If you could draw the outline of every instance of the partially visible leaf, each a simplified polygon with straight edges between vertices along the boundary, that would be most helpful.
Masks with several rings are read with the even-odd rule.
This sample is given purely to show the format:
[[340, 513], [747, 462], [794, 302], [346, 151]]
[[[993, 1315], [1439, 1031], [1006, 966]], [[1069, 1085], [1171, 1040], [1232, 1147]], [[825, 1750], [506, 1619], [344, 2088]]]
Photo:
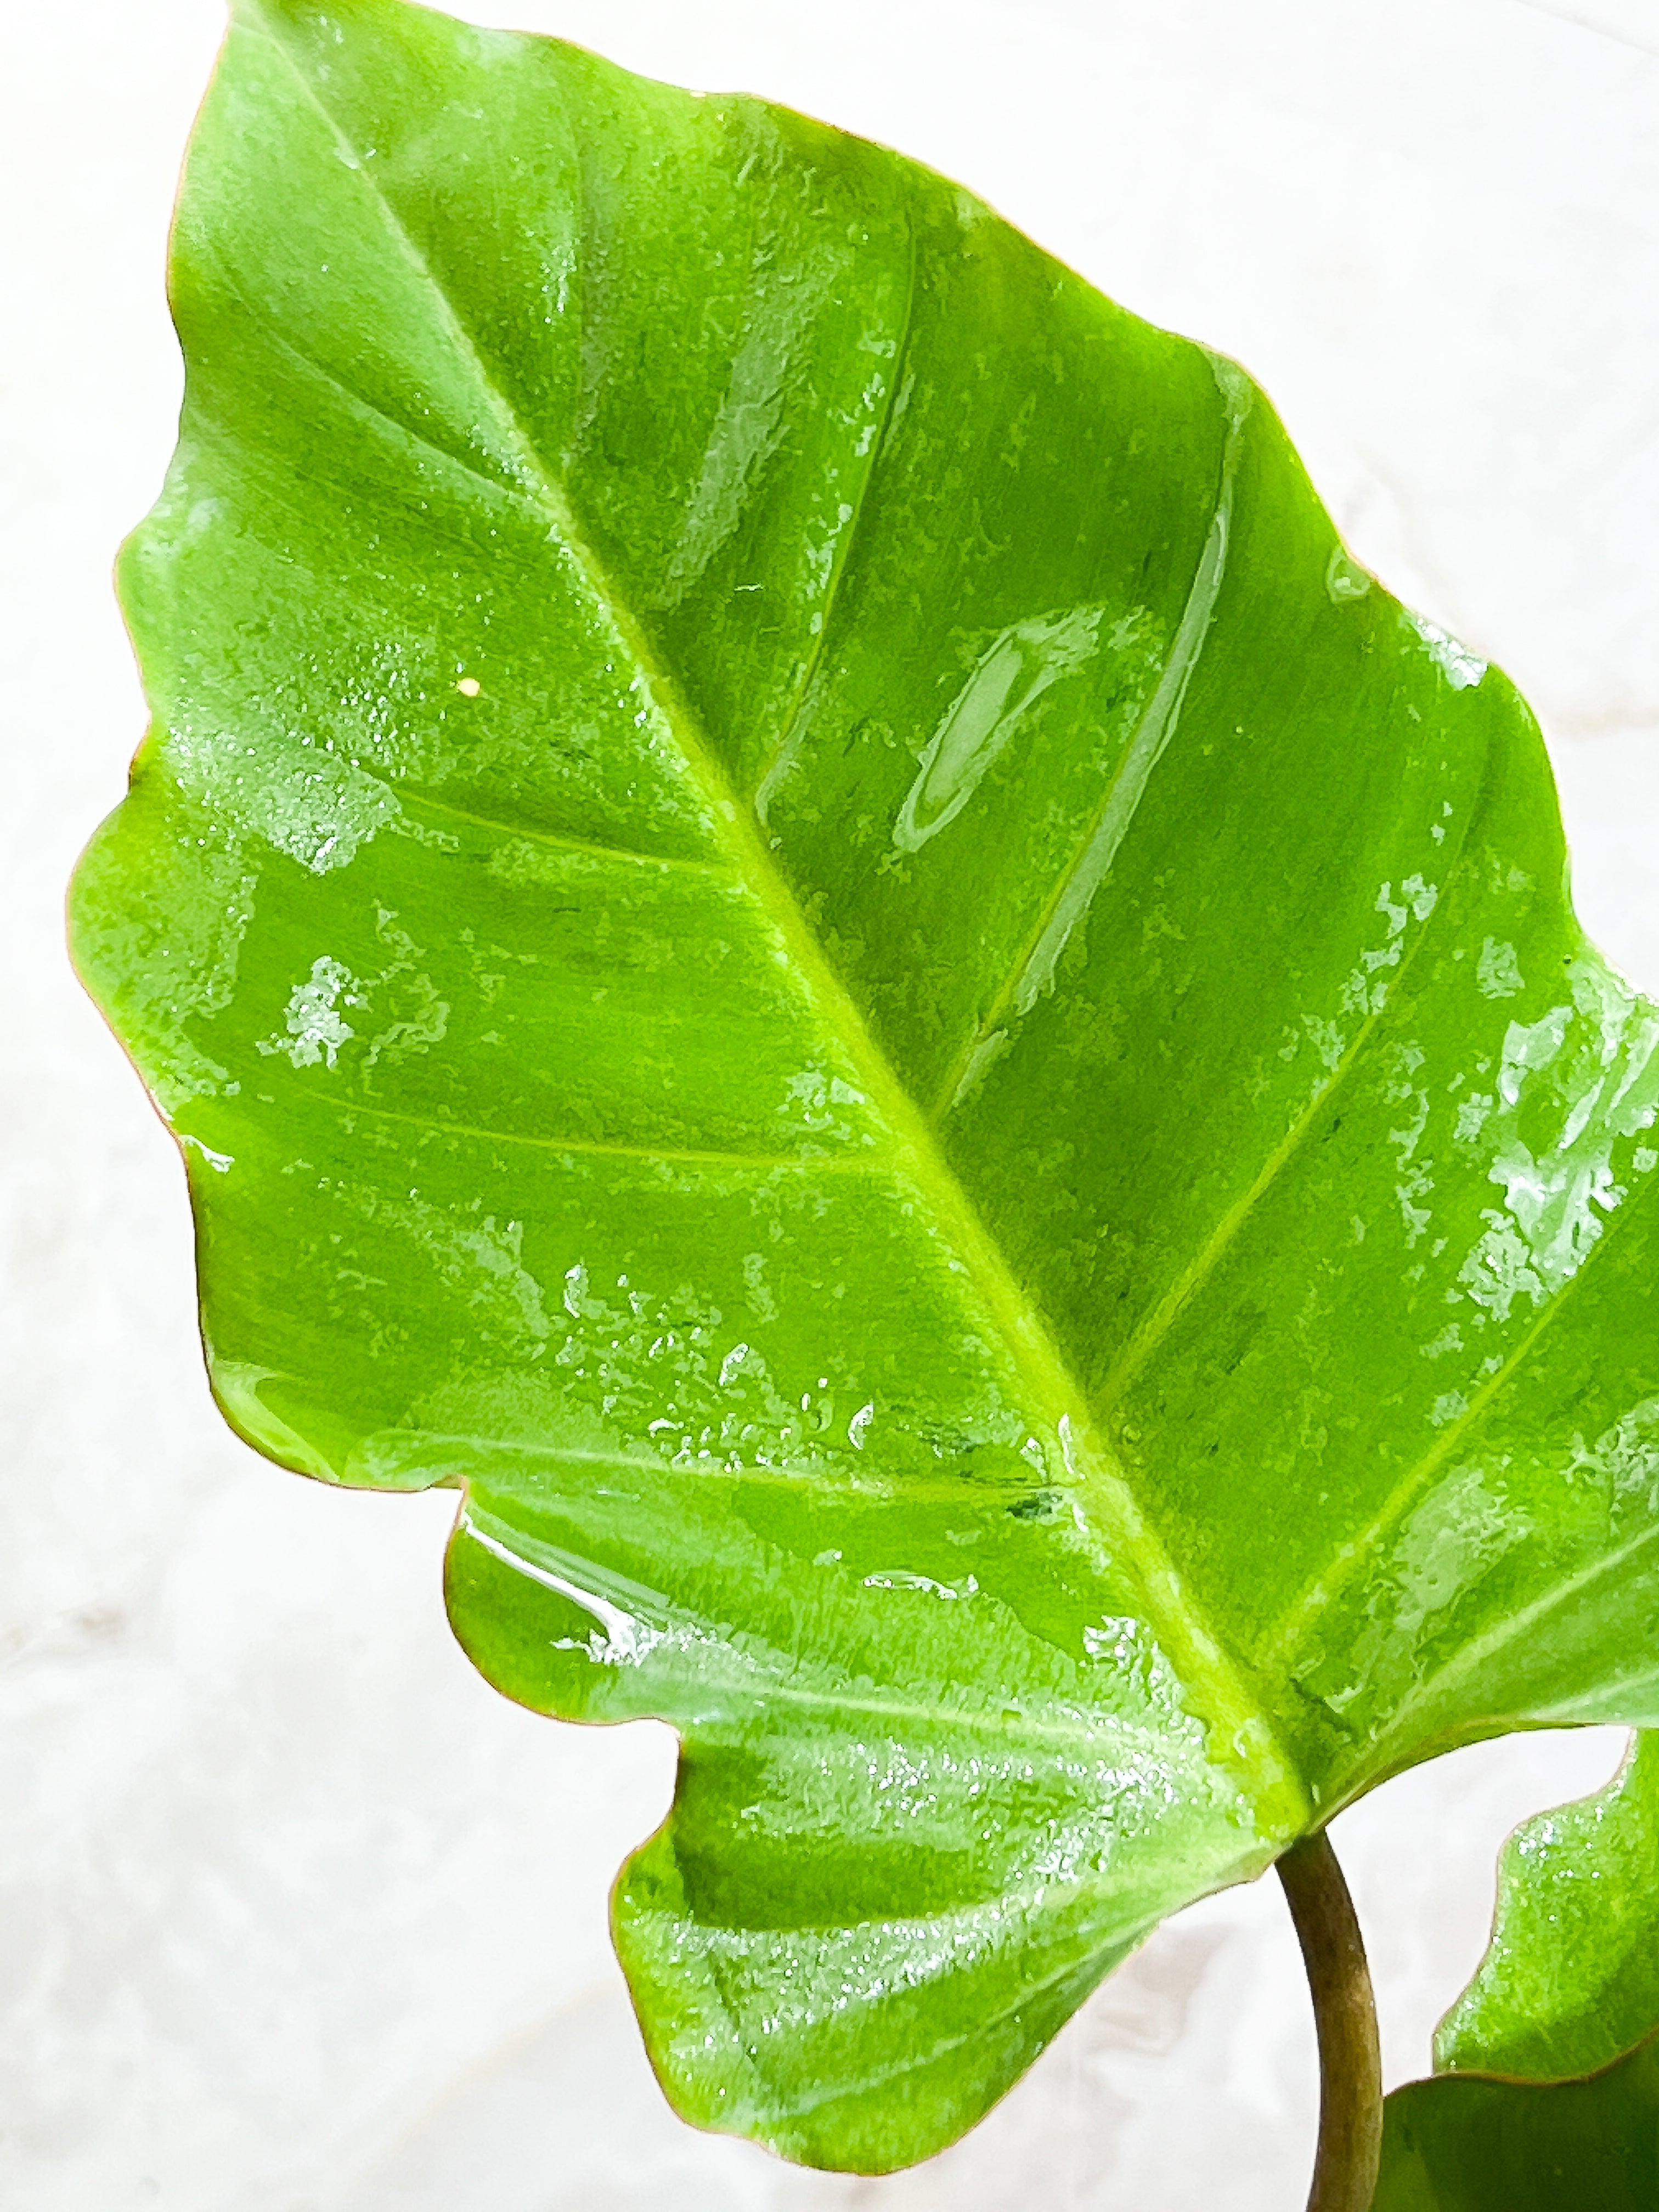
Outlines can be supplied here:
[[1536, 727], [1503, 678], [1377, 588], [1344, 552], [1265, 399], [1237, 368], [1118, 311], [952, 185], [757, 100], [691, 98], [548, 41], [477, 31], [390, 0], [242, 0], [191, 149], [172, 268], [187, 391], [174, 467], [121, 568], [155, 726], [76, 888], [76, 957], [187, 1150], [213, 1387], [240, 1431], [285, 1464], [345, 1484], [465, 1487], [447, 1589], [457, 1633], [494, 1682], [538, 1709], [591, 1721], [664, 1717], [685, 1740], [674, 1815], [623, 1875], [616, 1924], [654, 2059], [683, 2112], [823, 2163], [891, 2167], [959, 2133], [1160, 1916], [1270, 1858], [1378, 1778], [1449, 1746], [1527, 1720], [1659, 1720], [1659, 1335], [1651, 1324], [1659, 1017], [1587, 946], [1566, 905], [1560, 831]]
[[1606, 1790], [1524, 1822], [1505, 1845], [1500, 1859], [1498, 1905], [1491, 1945], [1468, 1988], [1441, 2024], [1434, 2046], [1437, 2070], [1494, 2072], [1539, 2081], [1563, 2080], [1601, 2069], [1659, 2027], [1659, 1736], [1638, 1732], [1627, 1761]]
[[1659, 2034], [1588, 2079], [1549, 2083], [1522, 2082], [1474, 2075], [1444, 2075], [1406, 2085], [1387, 2099], [1382, 2166], [1372, 2212], [1653, 2212], [1659, 2201]]
[[1492, 1942], [1474, 1978], [1436, 2035], [1437, 2079], [1409, 2084], [1389, 2098], [1376, 2212], [1638, 2212], [1659, 2207], [1659, 1736], [1638, 1732], [1626, 1765], [1605, 1790], [1524, 1823], [1504, 1847]]

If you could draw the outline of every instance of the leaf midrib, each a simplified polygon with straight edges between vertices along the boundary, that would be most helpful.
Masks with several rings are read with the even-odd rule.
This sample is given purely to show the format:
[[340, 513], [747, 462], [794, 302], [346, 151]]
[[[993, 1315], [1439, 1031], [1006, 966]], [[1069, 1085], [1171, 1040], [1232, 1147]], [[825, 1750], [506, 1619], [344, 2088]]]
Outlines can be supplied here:
[[977, 1289], [981, 1307], [1029, 1395], [1031, 1411], [1060, 1447], [1071, 1488], [1085, 1497], [1113, 1541], [1093, 1545], [1104, 1571], [1126, 1562], [1134, 1573], [1150, 1622], [1211, 1732], [1210, 1756], [1242, 1779], [1264, 1829], [1290, 1838], [1311, 1818], [1310, 1793], [1279, 1738], [1267, 1703], [1248, 1691], [1242, 1665], [1206, 1623], [1092, 1419], [1088, 1401], [1046, 1323], [1021, 1288], [944, 1154], [923, 1111], [905, 1090], [811, 929], [753, 815], [672, 676], [659, 665], [646, 637], [507, 398], [496, 385], [454, 304], [368, 165], [258, 0], [240, 0], [242, 22], [276, 51], [381, 211], [394, 242], [430, 295], [526, 484], [541, 503], [571, 568], [636, 672], [636, 682], [708, 799], [716, 832], [785, 948], [808, 1000], [842, 1049], [934, 1211], [936, 1226]]

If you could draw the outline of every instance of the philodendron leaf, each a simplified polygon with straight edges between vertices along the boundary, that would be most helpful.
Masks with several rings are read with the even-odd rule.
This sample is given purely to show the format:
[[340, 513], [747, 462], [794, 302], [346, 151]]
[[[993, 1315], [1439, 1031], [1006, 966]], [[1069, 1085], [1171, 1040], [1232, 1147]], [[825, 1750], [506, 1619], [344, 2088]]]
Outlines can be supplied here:
[[1538, 2084], [1466, 2074], [1410, 2083], [1387, 2099], [1382, 2166], [1373, 2212], [1651, 2212], [1659, 2197], [1659, 2035], [1587, 2079]]
[[615, 1924], [656, 2065], [682, 2112], [818, 2162], [884, 2170], [935, 2149], [971, 2122], [1161, 1914], [1245, 1876], [1386, 1773], [1516, 1722], [1659, 1718], [1659, 1340], [1651, 1324], [1657, 1014], [1604, 967], [1571, 921], [1548, 769], [1532, 719], [1501, 676], [1391, 599], [1346, 557], [1264, 398], [1235, 367], [1115, 309], [962, 191], [902, 159], [750, 99], [687, 96], [548, 41], [477, 31], [389, 0], [242, 0], [189, 158], [172, 275], [188, 386], [177, 460], [120, 573], [155, 726], [75, 890], [76, 957], [185, 1148], [213, 1387], [240, 1432], [285, 1464], [349, 1485], [462, 1486], [448, 1602], [465, 1647], [508, 1694], [570, 1718], [666, 1717], [685, 1740], [674, 1814], [623, 1875]]
[[[1498, 1899], [1492, 1944], [1473, 1981], [1437, 2033], [1435, 2056], [1438, 2070], [1478, 2070], [1543, 2081], [1586, 2075], [1603, 2067], [1659, 2027], [1659, 1737], [1641, 1734], [1623, 1768], [1606, 1790], [1524, 1823], [1506, 1844], [1499, 1863]], [[1652, 2190], [1659, 2200], [1659, 2139], [1656, 2139]]]
[[1473, 1982], [1443, 2023], [1435, 2040], [1438, 2079], [1409, 2084], [1389, 2098], [1377, 2212], [1651, 2212], [1659, 2198], [1659, 1736], [1644, 1733], [1607, 1790], [1522, 1825], [1500, 1857], [1498, 1907], [1492, 1944]]

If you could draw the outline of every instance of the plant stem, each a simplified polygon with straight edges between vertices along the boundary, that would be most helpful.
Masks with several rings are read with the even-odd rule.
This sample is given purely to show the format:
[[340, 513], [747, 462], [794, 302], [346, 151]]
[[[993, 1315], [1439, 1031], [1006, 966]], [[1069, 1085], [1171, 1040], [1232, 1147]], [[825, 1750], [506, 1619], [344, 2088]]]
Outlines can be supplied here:
[[1379, 2166], [1382, 2123], [1382, 2096], [1378, 2030], [1372, 1988], [1364, 1944], [1346, 1880], [1323, 1832], [1295, 1843], [1278, 1861], [1278, 1869], [1303, 1954], [1315, 2012], [1321, 2071], [1320, 2118], [1314, 2172], [1306, 2212], [1370, 2212]]

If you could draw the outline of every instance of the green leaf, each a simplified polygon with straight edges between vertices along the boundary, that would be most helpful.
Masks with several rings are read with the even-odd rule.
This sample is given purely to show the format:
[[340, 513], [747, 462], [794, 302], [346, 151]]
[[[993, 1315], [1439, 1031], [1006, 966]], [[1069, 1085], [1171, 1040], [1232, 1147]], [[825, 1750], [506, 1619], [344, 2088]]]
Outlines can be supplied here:
[[1589, 2079], [1541, 2084], [1456, 2074], [1407, 2084], [1387, 2099], [1382, 2165], [1373, 2212], [1650, 2212], [1659, 2197], [1659, 2036], [1654, 2036]]
[[1524, 1823], [1507, 1843], [1500, 1858], [1498, 1898], [1492, 1944], [1471, 1984], [1442, 2024], [1435, 2041], [1438, 2070], [1480, 2070], [1548, 2081], [1587, 2074], [1607, 2065], [1659, 2027], [1659, 1738], [1642, 1733], [1614, 1782], [1600, 1793]]
[[1659, 1346], [1650, 1322], [1659, 1018], [1588, 949], [1565, 904], [1560, 830], [1535, 726], [1503, 678], [1379, 589], [1345, 554], [1264, 398], [1237, 368], [1110, 306], [962, 191], [910, 162], [751, 99], [690, 97], [547, 41], [476, 30], [389, 0], [242, 0], [189, 157], [172, 270], [188, 385], [175, 464], [120, 568], [155, 727], [74, 890], [76, 958], [182, 1142], [197, 1212], [209, 1370], [228, 1419], [273, 1458], [335, 1483], [464, 1489], [447, 1583], [456, 1632], [492, 1681], [537, 1709], [591, 1721], [662, 1716], [685, 1740], [674, 1815], [623, 1874], [616, 1928], [654, 2060], [681, 2111], [812, 2160], [880, 2171], [923, 2155], [966, 2127], [1160, 1915], [1242, 1878], [1385, 1774], [1520, 1722], [1658, 1718]]
[[1437, 2080], [1410, 2084], [1389, 2099], [1376, 2212], [1573, 2212], [1593, 2204], [1598, 2212], [1647, 2211], [1659, 2200], [1659, 1737], [1640, 1733], [1621, 1771], [1604, 1791], [1523, 1824], [1504, 1848], [1492, 1942], [1474, 1978], [1436, 2037]]

